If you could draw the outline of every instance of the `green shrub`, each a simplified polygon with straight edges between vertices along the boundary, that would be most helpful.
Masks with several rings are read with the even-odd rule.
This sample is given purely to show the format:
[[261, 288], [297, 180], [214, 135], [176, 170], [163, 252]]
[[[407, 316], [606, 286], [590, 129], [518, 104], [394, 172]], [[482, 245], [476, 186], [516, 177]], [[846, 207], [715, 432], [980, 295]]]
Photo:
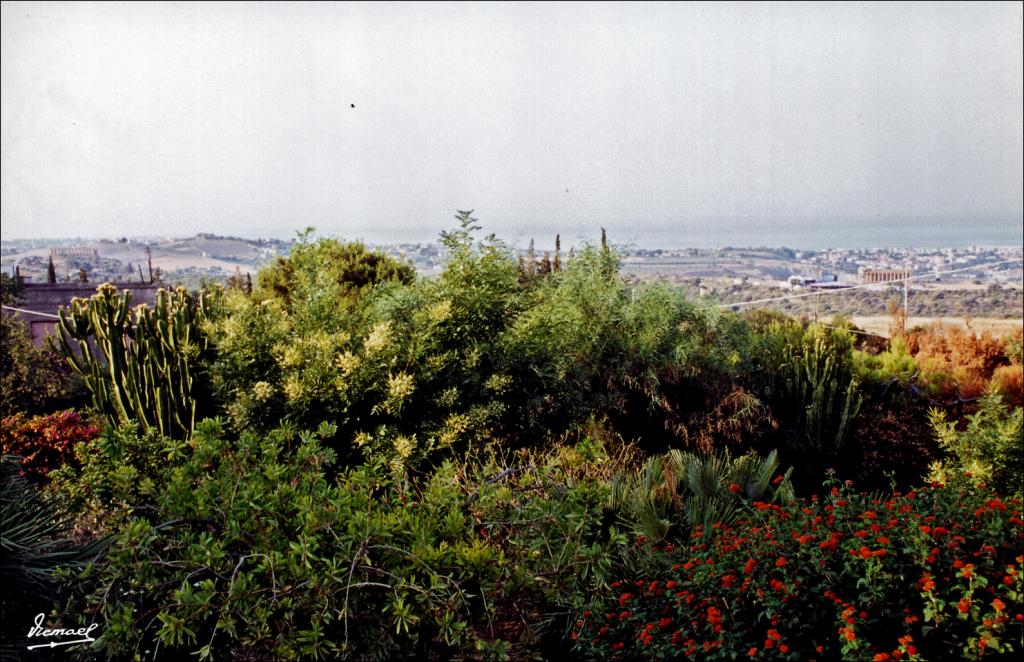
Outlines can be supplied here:
[[155, 488], [155, 480], [169, 463], [180, 461], [186, 448], [183, 442], [163, 438], [154, 429], [143, 432], [138, 424], [130, 423], [117, 427], [107, 427], [98, 436], [78, 440], [73, 449], [76, 461], [67, 463], [49, 475], [70, 509], [90, 522], [96, 521], [101, 527], [114, 518], [132, 514], [134, 507], [144, 505]]
[[890, 340], [889, 345], [885, 350], [876, 354], [870, 354], [858, 351], [853, 353], [854, 369], [859, 380], [865, 382], [886, 383], [895, 380], [903, 384], [910, 384], [917, 373], [918, 368], [905, 339], [900, 336], [895, 336]]
[[27, 324], [4, 311], [0, 316], [0, 414], [5, 417], [20, 413], [32, 415], [49, 413], [57, 409], [78, 406], [87, 400], [82, 383], [64, 364], [60, 356], [48, 347], [37, 347], [33, 344]]
[[[506, 650], [519, 642], [564, 635], [570, 613], [592, 586], [607, 580], [613, 554], [623, 540], [602, 525], [600, 515], [608, 491], [595, 481], [570, 479], [563, 460], [549, 459], [525, 466], [493, 464], [462, 468], [447, 462], [418, 484], [406, 484], [380, 462], [344, 470], [328, 481], [336, 455], [321, 443], [333, 431], [325, 427], [315, 434], [280, 429], [265, 435], [243, 434], [236, 442], [225, 439], [219, 422], [201, 423], [188, 446], [168, 441], [155, 457], [165, 459], [133, 488], [122, 475], [111, 477], [109, 486], [89, 472], [64, 478], [62, 489], [79, 491], [121, 513], [106, 520], [114, 533], [111, 549], [97, 563], [69, 580], [68, 588], [85, 600], [69, 606], [68, 612], [96, 613], [104, 628], [96, 650], [107, 656], [129, 657], [147, 650], [173, 655], [272, 657], [276, 659], [345, 657], [363, 659], [418, 658]], [[130, 436], [123, 431], [92, 446], [97, 468], [112, 465]], [[519, 614], [531, 614], [525, 630]]]
[[[444, 237], [452, 258], [437, 279], [406, 284], [399, 279], [360, 288], [357, 295], [341, 300], [338, 282], [308, 274], [287, 302], [274, 298], [255, 303], [239, 295], [227, 298], [228, 314], [214, 328], [219, 357], [213, 369], [215, 389], [237, 429], [269, 430], [285, 419], [297, 426], [314, 428], [326, 420], [337, 426], [330, 444], [345, 465], [365, 459], [386, 459], [397, 472], [431, 456], [450, 454], [491, 438], [510, 388], [509, 379], [496, 368], [495, 343], [505, 325], [515, 316], [520, 287], [514, 262], [501, 245], [490, 239], [474, 244], [472, 219], [465, 217], [461, 228]], [[307, 272], [317, 265], [300, 263]]]
[[528, 306], [511, 326], [504, 340], [505, 352], [517, 391], [528, 397], [515, 417], [519, 425], [535, 433], [546, 430], [562, 432], [568, 423], [585, 421], [590, 416], [606, 417], [617, 431], [653, 449], [684, 445], [696, 448], [705, 412], [733, 391], [746, 352], [747, 336], [744, 325], [730, 314], [689, 302], [681, 290], [662, 285], [628, 286], [618, 274], [610, 271], [605, 251], [585, 247], [563, 270], [544, 279], [531, 291]]
[[346, 309], [350, 301], [359, 299], [379, 284], [389, 282], [408, 284], [415, 280], [415, 271], [410, 264], [398, 261], [381, 252], [368, 250], [361, 242], [343, 243], [337, 240], [324, 238], [311, 242], [311, 229], [300, 235], [288, 257], [278, 257], [274, 264], [260, 271], [257, 278], [257, 287], [254, 295], [257, 302], [275, 298], [289, 307], [295, 304], [294, 311], [315, 316], [333, 317], [339, 308]]
[[975, 479], [988, 482], [996, 489], [1004, 493], [1020, 495], [1024, 490], [1024, 409], [1006, 405], [998, 394], [990, 393], [983, 397], [977, 412], [967, 416], [967, 424], [963, 430], [958, 431], [955, 422], [947, 421], [945, 412], [934, 408], [929, 411], [929, 419], [939, 445], [950, 454], [948, 458], [933, 465], [933, 480], [948, 480], [952, 474], [965, 473]]

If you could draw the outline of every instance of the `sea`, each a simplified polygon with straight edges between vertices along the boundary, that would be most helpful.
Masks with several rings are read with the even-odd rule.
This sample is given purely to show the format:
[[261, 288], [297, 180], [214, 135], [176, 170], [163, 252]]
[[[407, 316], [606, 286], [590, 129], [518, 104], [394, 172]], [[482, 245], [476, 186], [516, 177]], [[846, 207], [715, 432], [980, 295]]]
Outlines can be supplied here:
[[691, 221], [645, 225], [634, 224], [609, 227], [609, 239], [614, 243], [640, 248], [690, 248], [761, 247], [815, 250], [830, 248], [864, 249], [879, 248], [962, 248], [976, 246], [1024, 246], [1024, 219], [960, 218], [916, 219], [869, 218], [850, 221], [823, 220], [818, 222], [805, 220], [739, 221], [727, 220], [712, 222]]

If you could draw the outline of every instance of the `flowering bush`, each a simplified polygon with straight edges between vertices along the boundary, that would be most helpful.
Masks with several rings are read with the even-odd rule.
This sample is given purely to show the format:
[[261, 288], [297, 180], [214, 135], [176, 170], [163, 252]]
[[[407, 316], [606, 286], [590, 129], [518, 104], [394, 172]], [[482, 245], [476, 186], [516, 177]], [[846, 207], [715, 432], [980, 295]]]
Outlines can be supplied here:
[[826, 498], [792, 502], [785, 506], [757, 503], [731, 527], [716, 525], [695, 534], [689, 548], [655, 547], [645, 551], [663, 556], [671, 570], [652, 576], [615, 581], [611, 592], [585, 610], [572, 633], [580, 653], [598, 658], [829, 659], [915, 660], [948, 658], [951, 654], [974, 660], [987, 654], [1022, 650], [1024, 634], [1022, 521], [1020, 499], [1005, 500], [972, 486], [949, 485], [896, 494], [885, 500], [835, 487]]
[[67, 410], [48, 415], [29, 418], [22, 413], [3, 418], [0, 428], [0, 446], [4, 455], [22, 456], [22, 469], [26, 476], [39, 480], [44, 479], [51, 470], [61, 467], [75, 459], [74, 447], [78, 442], [92, 440], [102, 432], [98, 426], [81, 414], [73, 410]]

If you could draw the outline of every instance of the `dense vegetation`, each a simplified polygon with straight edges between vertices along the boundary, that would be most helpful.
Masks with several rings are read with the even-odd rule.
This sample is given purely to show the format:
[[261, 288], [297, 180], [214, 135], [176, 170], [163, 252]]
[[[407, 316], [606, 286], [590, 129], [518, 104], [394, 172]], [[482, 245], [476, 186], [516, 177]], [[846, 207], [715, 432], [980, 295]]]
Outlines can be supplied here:
[[[302, 236], [292, 252], [247, 284], [197, 293], [161, 292], [156, 305], [133, 308], [127, 296], [106, 285], [64, 313], [54, 347], [92, 396], [87, 411], [61, 412], [29, 385], [4, 394], [3, 447], [6, 484], [38, 494], [40, 518], [59, 511], [62, 525], [41, 541], [53, 564], [30, 567], [14, 532], [33, 533], [4, 508], [4, 569], [11, 586], [33, 586], [4, 596], [5, 623], [44, 601], [63, 628], [98, 622], [96, 643], [70, 649], [82, 657], [238, 659], [659, 658], [932, 659], [951, 650], [968, 659], [1024, 649], [1024, 556], [1021, 340], [930, 329], [868, 343], [842, 320], [818, 326], [767, 311], [737, 314], [696, 303], [668, 285], [635, 285], [620, 275], [617, 255], [606, 244], [525, 264], [493, 236], [478, 240], [475, 219], [460, 211], [458, 227], [442, 235], [451, 259], [438, 277], [418, 280], [409, 266], [357, 245]], [[18, 350], [3, 356], [12, 365], [35, 358]]]

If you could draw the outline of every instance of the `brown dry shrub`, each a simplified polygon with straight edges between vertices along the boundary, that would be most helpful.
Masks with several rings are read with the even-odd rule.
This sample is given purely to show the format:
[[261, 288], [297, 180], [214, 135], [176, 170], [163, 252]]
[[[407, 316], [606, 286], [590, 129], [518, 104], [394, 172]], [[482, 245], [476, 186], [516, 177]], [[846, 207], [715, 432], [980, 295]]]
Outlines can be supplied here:
[[961, 327], [936, 324], [912, 334], [908, 344], [920, 369], [922, 381], [939, 397], [977, 398], [984, 393], [998, 368], [1009, 364], [1006, 339], [994, 337], [988, 330], [979, 334], [964, 331]]
[[1014, 407], [1024, 407], [1024, 367], [1020, 364], [1012, 364], [998, 367], [994, 372], [990, 384], [991, 388], [1002, 396]]

